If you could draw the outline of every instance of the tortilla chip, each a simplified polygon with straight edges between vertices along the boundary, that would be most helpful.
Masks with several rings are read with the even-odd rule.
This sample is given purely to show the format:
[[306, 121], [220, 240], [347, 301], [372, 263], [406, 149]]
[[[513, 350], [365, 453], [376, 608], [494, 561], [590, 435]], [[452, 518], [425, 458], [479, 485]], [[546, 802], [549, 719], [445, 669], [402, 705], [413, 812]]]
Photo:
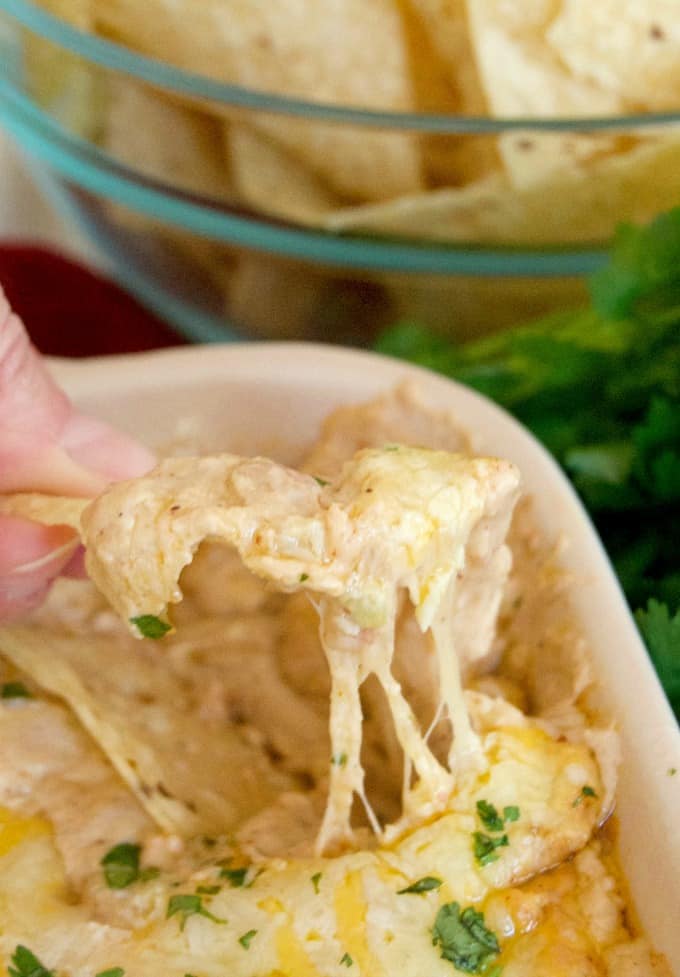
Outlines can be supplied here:
[[[624, 114], [625, 106], [620, 96], [585, 79], [573, 76], [546, 41], [545, 32], [550, 26], [554, 3], [544, 0], [530, 4], [512, 5], [499, 0], [468, 0], [467, 6], [472, 39], [481, 80], [491, 116], [499, 117], [558, 118]], [[538, 181], [562, 159], [566, 168], [573, 162], [598, 152], [601, 140], [608, 146], [608, 136], [552, 133], [542, 137], [532, 153], [523, 152], [523, 136], [500, 140], [500, 149], [510, 180], [518, 187]], [[582, 149], [579, 144], [584, 137], [586, 141]]]
[[216, 199], [225, 199], [231, 196], [228, 162], [224, 152], [221, 124], [210, 116], [171, 99], [168, 95], [130, 78], [121, 76], [109, 79], [107, 116], [102, 140], [104, 148], [116, 159], [160, 181]]
[[[401, 6], [408, 38], [414, 86], [418, 109], [422, 112], [481, 116], [488, 115], [486, 99], [479, 80], [470, 41], [464, 0], [407, 0]], [[422, 136], [423, 170], [429, 185], [458, 185], [472, 181], [501, 168], [495, 137], [448, 134], [427, 134]]]
[[17, 493], [12, 495], [0, 496], [0, 514], [5, 515], [22, 517], [47, 525], [62, 525], [69, 526], [79, 532], [81, 514], [91, 500], [71, 497], [54, 496], [38, 493]]
[[[22, 35], [24, 80], [34, 99], [67, 129], [87, 138], [97, 138], [101, 110], [101, 75], [97, 67], [33, 31], [27, 29]], [[88, 31], [92, 29], [91, 0], [41, 0], [41, 6], [49, 13], [65, 21], [79, 30]]]
[[[100, 32], [131, 47], [192, 72], [263, 91], [325, 102], [400, 111], [413, 108], [413, 95], [401, 18], [391, 0], [335, 0], [331, 2], [231, 3], [220, 0], [172, 0], [147, 0], [142, 9], [134, 0], [106, 0], [96, 5], [96, 27]], [[354, 128], [259, 114], [253, 122], [310, 167], [335, 190], [354, 199], [382, 199], [421, 187], [417, 142], [409, 135]]]
[[337, 207], [339, 200], [306, 165], [297, 160], [264, 134], [245, 124], [234, 123], [226, 128], [225, 138], [230, 159], [236, 193], [240, 201], [262, 212], [303, 224], [317, 225], [325, 214]]
[[163, 652], [152, 644], [92, 636], [85, 637], [29, 627], [0, 629], [0, 653], [37, 682], [43, 689], [65, 700], [154, 821], [164, 830], [187, 837], [205, 832], [225, 832], [273, 801], [280, 791], [291, 788], [294, 781], [267, 761], [262, 751], [247, 743], [233, 727], [197, 714], [196, 703], [186, 682], [164, 667]]
[[676, 130], [663, 137], [652, 137], [642, 140], [627, 152], [606, 156], [588, 166], [550, 171], [528, 186], [517, 188], [501, 177], [492, 177], [463, 188], [441, 189], [381, 204], [347, 209], [328, 217], [326, 227], [335, 231], [358, 231], [445, 242], [458, 241], [491, 244], [541, 245], [574, 242], [607, 243], [619, 221], [645, 222], [680, 201], [680, 131]]
[[560, 11], [547, 32], [547, 39], [557, 55], [576, 77], [587, 83], [593, 83], [621, 98], [630, 100], [648, 111], [676, 111], [680, 101], [680, 13], [676, 0], [563, 0]]

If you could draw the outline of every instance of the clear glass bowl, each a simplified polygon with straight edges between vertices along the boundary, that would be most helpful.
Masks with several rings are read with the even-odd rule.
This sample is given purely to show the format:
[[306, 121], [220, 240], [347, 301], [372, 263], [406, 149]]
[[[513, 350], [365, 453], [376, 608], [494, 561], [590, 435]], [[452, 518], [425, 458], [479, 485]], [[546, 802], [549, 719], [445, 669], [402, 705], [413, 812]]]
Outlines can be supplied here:
[[[104, 253], [121, 282], [193, 340], [218, 341], [245, 335], [367, 343], [387, 324], [410, 318], [462, 339], [582, 300], [584, 275], [599, 266], [617, 222], [646, 220], [680, 201], [680, 115], [674, 113], [585, 119], [495, 119], [428, 112], [409, 113], [302, 100], [224, 83], [133, 51], [115, 41], [79, 30], [25, 0], [0, 0], [0, 122], [26, 151], [37, 178]], [[484, 166], [501, 155], [506, 163], [504, 173]], [[460, 173], [477, 166], [476, 182], [463, 183]], [[538, 164], [521, 169], [523, 154]]]

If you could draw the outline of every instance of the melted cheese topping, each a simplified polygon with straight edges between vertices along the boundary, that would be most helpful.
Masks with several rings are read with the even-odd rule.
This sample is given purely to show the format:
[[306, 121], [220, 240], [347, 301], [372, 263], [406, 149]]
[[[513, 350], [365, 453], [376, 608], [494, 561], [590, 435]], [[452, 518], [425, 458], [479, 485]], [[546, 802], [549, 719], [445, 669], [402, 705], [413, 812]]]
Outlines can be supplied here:
[[[168, 603], [180, 601], [179, 577], [203, 539], [220, 540], [235, 546], [245, 565], [283, 591], [307, 590], [319, 612], [322, 640], [331, 673], [331, 755], [329, 799], [318, 842], [318, 852], [334, 850], [353, 841], [350, 817], [354, 796], [361, 798], [375, 833], [382, 830], [366, 800], [360, 754], [362, 744], [360, 686], [369, 675], [375, 675], [384, 690], [395, 731], [405, 756], [404, 824], [428, 816], [444, 807], [458, 775], [486, 764], [478, 736], [472, 730], [463, 699], [455, 643], [456, 639], [488, 644], [510, 560], [503, 544], [520, 483], [516, 469], [508, 462], [392, 445], [358, 452], [330, 484], [261, 458], [244, 459], [233, 456], [170, 459], [145, 478], [115, 486], [85, 511], [82, 521], [89, 573], [124, 619], [166, 614]], [[406, 591], [420, 629], [431, 632], [438, 661], [442, 713], [448, 717], [454, 732], [447, 768], [435, 757], [392, 671], [396, 611], [400, 592]]]

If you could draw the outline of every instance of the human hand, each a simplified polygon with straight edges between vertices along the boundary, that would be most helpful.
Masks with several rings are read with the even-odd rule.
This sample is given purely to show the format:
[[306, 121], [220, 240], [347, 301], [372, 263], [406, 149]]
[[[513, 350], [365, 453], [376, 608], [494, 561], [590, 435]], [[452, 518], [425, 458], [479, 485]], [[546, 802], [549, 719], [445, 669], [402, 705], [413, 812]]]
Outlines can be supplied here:
[[[100, 493], [111, 481], [143, 474], [154, 464], [154, 458], [146, 448], [102, 422], [79, 413], [50, 376], [41, 357], [33, 347], [19, 318], [13, 313], [0, 287], [0, 493], [39, 492], [86, 497]], [[78, 565], [78, 541], [72, 529], [60, 526], [47, 527], [21, 518], [0, 515], [0, 621], [19, 616], [40, 602], [56, 577], [73, 571]]]

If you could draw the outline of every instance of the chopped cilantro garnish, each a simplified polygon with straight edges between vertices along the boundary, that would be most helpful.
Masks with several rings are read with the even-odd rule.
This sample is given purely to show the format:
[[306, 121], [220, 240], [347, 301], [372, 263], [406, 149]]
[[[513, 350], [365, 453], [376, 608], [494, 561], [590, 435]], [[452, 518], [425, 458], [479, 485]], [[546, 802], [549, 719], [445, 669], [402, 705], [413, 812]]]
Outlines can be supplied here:
[[125, 973], [125, 969], [118, 967], [102, 971], [95, 975], [95, 977], [124, 977]]
[[340, 965], [343, 965], [349, 968], [349, 967], [353, 966], [354, 961], [353, 960], [349, 953], [345, 952], [340, 960]]
[[8, 974], [12, 977], [54, 977], [53, 972], [48, 970], [44, 966], [31, 951], [22, 945], [18, 945], [15, 950], [11, 958], [12, 965], [8, 967]]
[[520, 811], [519, 806], [513, 805], [503, 807], [503, 818], [505, 822], [515, 822], [519, 819], [520, 815]]
[[142, 637], [155, 640], [162, 638], [167, 632], [171, 630], [171, 625], [156, 616], [148, 614], [130, 618], [130, 622], [136, 627]]
[[238, 941], [246, 950], [249, 949], [250, 944], [252, 940], [256, 935], [258, 931], [254, 929], [251, 929], [239, 937]]
[[344, 767], [347, 763], [348, 757], [346, 752], [340, 752], [342, 753], [332, 755], [332, 764], [336, 766]]
[[319, 895], [319, 884], [322, 877], [322, 872], [317, 872], [311, 876], [311, 881], [314, 888], [315, 893]]
[[504, 827], [504, 822], [494, 805], [483, 799], [476, 802], [477, 813], [480, 819], [485, 828], [490, 831], [502, 831]]
[[326, 480], [318, 476], [313, 476], [315, 481], [322, 487], [324, 487], [331, 483], [327, 480]]
[[579, 794], [572, 803], [572, 807], [577, 807], [584, 799], [589, 798], [596, 798], [597, 794], [593, 788], [588, 785], [584, 785], [581, 790]]
[[475, 858], [481, 866], [489, 864], [498, 860], [497, 848], [508, 846], [509, 842], [507, 834], [497, 837], [493, 837], [478, 831], [474, 831], [473, 836], [474, 843], [473, 847]]
[[496, 935], [485, 926], [483, 914], [470, 907], [461, 911], [458, 902], [452, 902], [442, 906], [438, 911], [432, 931], [433, 944], [441, 948], [441, 957], [452, 962], [456, 968], [466, 973], [483, 974], [492, 958], [499, 954], [500, 948]]
[[309, 574], [305, 573], [301, 573], [299, 577], [299, 582], [304, 582], [308, 580], [309, 578]]
[[197, 885], [196, 891], [198, 894], [213, 895], [218, 894], [221, 890], [221, 886], [217, 885]]
[[220, 870], [220, 877], [227, 879], [232, 887], [244, 887], [248, 871], [248, 867], [232, 868], [225, 867]]
[[668, 769], [667, 774], [669, 776], [675, 776], [677, 773], [677, 768], [673, 767], [672, 767]]
[[204, 907], [201, 896], [194, 894], [178, 894], [170, 897], [167, 908], [166, 918], [170, 918], [175, 915], [180, 915], [180, 929], [184, 930], [188, 918], [194, 915], [202, 916], [217, 924], [225, 924], [226, 920], [221, 919], [215, 916]]
[[32, 695], [23, 683], [18, 681], [4, 683], [0, 691], [0, 697], [3, 699], [26, 698], [32, 698]]
[[442, 880], [438, 878], [430, 876], [425, 876], [405, 888], [398, 890], [398, 894], [411, 894], [427, 892], [438, 889], [442, 884]]
[[139, 864], [141, 848], [138, 844], [130, 843], [121, 843], [110, 849], [101, 860], [100, 864], [102, 865], [106, 882], [109, 888], [118, 889], [125, 888], [138, 880], [140, 872]]

